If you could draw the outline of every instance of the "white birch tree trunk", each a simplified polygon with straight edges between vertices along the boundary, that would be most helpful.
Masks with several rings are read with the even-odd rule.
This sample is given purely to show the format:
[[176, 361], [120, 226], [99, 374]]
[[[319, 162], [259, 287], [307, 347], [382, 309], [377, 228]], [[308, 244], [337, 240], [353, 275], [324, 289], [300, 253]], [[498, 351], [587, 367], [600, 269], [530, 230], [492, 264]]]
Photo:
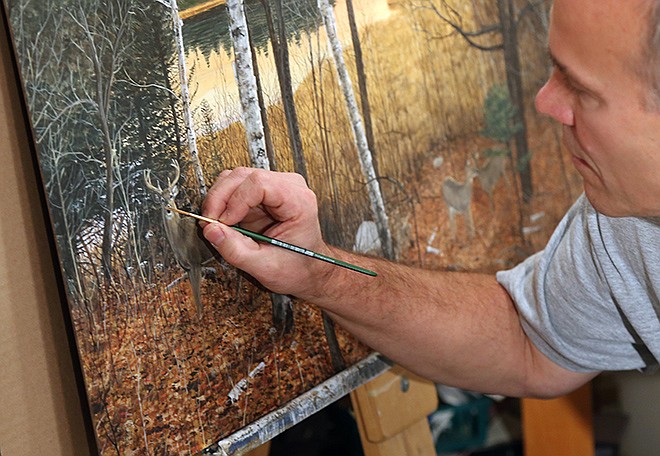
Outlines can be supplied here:
[[230, 20], [229, 28], [234, 50], [234, 59], [235, 75], [237, 80], [244, 124], [246, 131], [249, 155], [253, 166], [258, 168], [269, 169], [269, 163], [266, 150], [264, 129], [259, 106], [256, 78], [252, 64], [252, 53], [250, 48], [247, 24], [242, 0], [227, 0], [227, 8]]
[[[253, 65], [253, 59], [244, 7], [243, 0], [227, 0], [227, 8], [229, 15], [229, 29], [234, 50], [234, 65], [243, 115], [243, 121], [247, 136], [248, 150], [252, 165], [257, 168], [269, 170], [270, 166], [266, 147], [264, 125], [261, 115], [257, 82]], [[271, 293], [273, 322], [276, 327], [283, 327], [286, 333], [293, 327], [292, 299], [285, 295]]]
[[194, 128], [194, 123], [190, 106], [190, 95], [189, 91], [187, 69], [185, 59], [185, 51], [182, 32], [182, 21], [179, 16], [177, 0], [170, 0], [170, 5], [173, 27], [178, 54], [178, 65], [184, 121], [186, 126], [187, 134], [188, 146], [194, 172], [197, 180], [200, 196], [205, 197], [206, 193], [206, 184], [200, 160], [197, 146], [196, 135]]
[[394, 259], [393, 243], [388, 220], [380, 187], [373, 165], [372, 155], [369, 149], [365, 131], [353, 88], [344, 59], [342, 47], [337, 34], [335, 17], [333, 9], [328, 0], [318, 0], [318, 5], [324, 24], [328, 41], [340, 84], [345, 100], [351, 125], [353, 131], [363, 175], [367, 181], [368, 195], [370, 200], [372, 213], [375, 219], [382, 245], [384, 256], [389, 259]]

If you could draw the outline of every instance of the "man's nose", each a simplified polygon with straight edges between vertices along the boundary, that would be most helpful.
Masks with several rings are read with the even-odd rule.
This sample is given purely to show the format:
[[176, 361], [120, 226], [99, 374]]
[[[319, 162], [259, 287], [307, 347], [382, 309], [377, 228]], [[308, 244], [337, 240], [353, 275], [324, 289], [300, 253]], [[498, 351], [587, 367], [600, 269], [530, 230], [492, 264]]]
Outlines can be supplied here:
[[573, 109], [574, 95], [569, 92], [567, 88], [563, 86], [562, 82], [557, 74], [557, 70], [555, 70], [547, 82], [538, 92], [535, 99], [535, 106], [538, 112], [549, 116], [556, 120], [562, 124], [572, 126], [574, 123], [574, 114]]

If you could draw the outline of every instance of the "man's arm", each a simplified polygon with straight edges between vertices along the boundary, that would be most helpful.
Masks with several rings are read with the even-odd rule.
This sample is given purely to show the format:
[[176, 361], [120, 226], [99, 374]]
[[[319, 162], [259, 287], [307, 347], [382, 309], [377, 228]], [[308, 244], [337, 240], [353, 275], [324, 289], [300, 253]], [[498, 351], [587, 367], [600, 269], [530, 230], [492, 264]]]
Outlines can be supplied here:
[[[378, 279], [352, 277], [350, 272], [336, 271], [332, 280], [327, 284], [324, 296], [314, 302], [331, 314], [336, 321], [367, 344], [409, 369], [436, 382], [457, 386], [470, 390], [516, 396], [550, 397], [568, 392], [592, 378], [595, 374], [578, 374], [561, 368], [538, 351], [523, 332], [515, 306], [506, 291], [492, 275], [421, 270], [374, 259], [362, 259], [362, 264], [378, 272]], [[358, 262], [361, 258], [335, 250], [334, 254], [345, 260]]]
[[249, 273], [272, 291], [294, 295], [324, 309], [341, 325], [366, 344], [410, 370], [437, 382], [476, 391], [516, 396], [551, 397], [570, 391], [592, 378], [596, 374], [579, 374], [561, 368], [539, 352], [524, 334], [514, 304], [505, 289], [491, 275], [420, 270], [379, 259], [359, 256], [328, 246], [321, 237], [315, 197], [299, 176], [245, 169], [223, 173], [210, 191], [203, 208], [205, 215], [229, 225], [241, 222], [241, 226], [377, 271], [378, 277], [370, 277], [275, 247], [257, 243], [222, 224], [210, 224], [204, 228], [205, 235], [227, 261]]

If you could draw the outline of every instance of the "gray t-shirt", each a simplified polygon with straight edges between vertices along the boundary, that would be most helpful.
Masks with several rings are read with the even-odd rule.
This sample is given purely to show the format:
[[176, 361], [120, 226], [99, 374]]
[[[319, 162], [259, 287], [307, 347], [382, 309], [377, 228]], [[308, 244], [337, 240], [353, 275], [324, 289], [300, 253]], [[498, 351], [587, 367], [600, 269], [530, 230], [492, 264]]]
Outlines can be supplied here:
[[660, 217], [644, 218], [631, 217], [611, 218], [597, 212], [583, 194], [559, 224], [545, 248], [511, 270], [497, 272], [497, 279], [507, 290], [517, 306], [524, 331], [539, 350], [559, 365], [573, 371], [584, 372], [656, 368], [660, 356]]

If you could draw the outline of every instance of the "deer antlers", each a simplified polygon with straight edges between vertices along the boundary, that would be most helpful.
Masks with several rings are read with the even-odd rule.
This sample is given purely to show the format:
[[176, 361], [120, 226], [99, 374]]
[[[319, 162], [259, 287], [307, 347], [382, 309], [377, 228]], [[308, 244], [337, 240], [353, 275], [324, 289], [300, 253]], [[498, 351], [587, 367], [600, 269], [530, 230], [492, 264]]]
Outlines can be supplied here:
[[172, 166], [175, 170], [175, 176], [172, 182], [168, 177], [168, 186], [166, 190], [161, 189], [160, 185], [154, 185], [151, 181], [151, 169], [144, 169], [144, 178], [146, 187], [150, 190], [154, 192], [159, 194], [164, 199], [169, 200], [174, 198], [178, 192], [176, 188], [177, 183], [180, 177], [180, 169], [179, 165], [177, 161], [173, 159], [172, 162]]

